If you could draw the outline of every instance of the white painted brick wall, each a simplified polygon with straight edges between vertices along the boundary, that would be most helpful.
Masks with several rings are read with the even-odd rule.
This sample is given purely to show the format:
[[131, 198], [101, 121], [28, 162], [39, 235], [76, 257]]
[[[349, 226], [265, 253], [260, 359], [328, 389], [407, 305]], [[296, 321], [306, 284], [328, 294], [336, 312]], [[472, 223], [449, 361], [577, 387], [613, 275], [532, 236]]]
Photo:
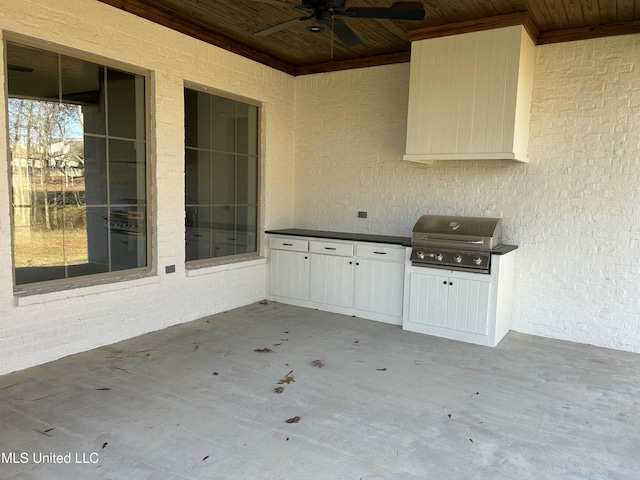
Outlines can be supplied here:
[[[293, 222], [293, 158], [294, 79], [282, 73], [169, 30], [94, 0], [22, 0], [15, 2], [3, 2], [0, 11], [0, 29], [29, 36], [147, 69], [152, 71], [152, 186], [155, 221], [153, 252], [159, 275], [155, 277], [33, 296], [16, 300], [13, 295], [11, 259], [10, 198], [7, 168], [0, 168], [0, 233], [0, 374], [52, 360], [56, 358], [250, 303], [265, 298], [265, 260], [244, 264], [237, 268], [209, 268], [187, 273], [184, 267], [184, 216], [183, 93], [184, 81], [190, 81], [264, 102], [262, 138], [265, 151], [263, 170], [265, 213], [263, 221], [266, 228], [289, 227]], [[0, 165], [8, 165], [6, 138], [3, 133], [0, 137]], [[6, 103], [4, 97], [0, 103], [0, 132], [6, 132]], [[176, 264], [176, 274], [164, 275], [164, 266]], [[0, 84], [4, 84], [4, 65], [0, 70]]]
[[[536, 58], [528, 165], [495, 161], [439, 162], [429, 166], [401, 161], [405, 142], [409, 65], [403, 64], [296, 78], [296, 227], [408, 236], [420, 214], [482, 215], [504, 217], [504, 242], [518, 244], [513, 329], [523, 332], [632, 351], [640, 351], [640, 34], [536, 47]], [[367, 220], [355, 217], [359, 209], [370, 212]]]

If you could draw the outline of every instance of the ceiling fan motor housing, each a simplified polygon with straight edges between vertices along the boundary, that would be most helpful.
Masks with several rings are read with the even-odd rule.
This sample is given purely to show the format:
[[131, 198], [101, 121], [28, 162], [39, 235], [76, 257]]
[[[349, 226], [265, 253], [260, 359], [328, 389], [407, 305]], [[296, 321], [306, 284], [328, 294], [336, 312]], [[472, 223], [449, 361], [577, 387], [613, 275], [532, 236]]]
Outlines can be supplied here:
[[338, 10], [344, 10], [345, 4], [345, 0], [304, 0], [302, 3], [303, 7], [314, 10], [329, 10], [333, 9]]

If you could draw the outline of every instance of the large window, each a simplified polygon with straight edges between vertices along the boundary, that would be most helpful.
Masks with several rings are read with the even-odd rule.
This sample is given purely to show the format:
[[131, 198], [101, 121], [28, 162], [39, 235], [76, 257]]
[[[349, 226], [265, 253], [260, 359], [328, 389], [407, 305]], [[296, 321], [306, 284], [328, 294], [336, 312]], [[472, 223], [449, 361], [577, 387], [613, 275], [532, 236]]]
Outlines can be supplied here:
[[207, 260], [222, 257], [246, 256], [257, 252], [258, 204], [258, 141], [259, 107], [242, 102], [192, 89], [185, 88], [185, 149], [186, 257], [187, 262]]
[[7, 59], [8, 108], [11, 161], [15, 282], [19, 286], [53, 281], [57, 283], [75, 277], [144, 268], [148, 266], [145, 107], [145, 77], [65, 55], [7, 41], [6, 49]]

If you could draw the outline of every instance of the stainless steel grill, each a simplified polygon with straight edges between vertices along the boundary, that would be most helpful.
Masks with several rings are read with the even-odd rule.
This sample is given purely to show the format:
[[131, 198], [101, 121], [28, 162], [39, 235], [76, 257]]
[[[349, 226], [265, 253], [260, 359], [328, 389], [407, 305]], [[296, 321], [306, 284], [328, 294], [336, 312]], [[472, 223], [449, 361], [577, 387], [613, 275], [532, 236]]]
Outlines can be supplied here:
[[424, 215], [415, 224], [412, 235], [412, 250], [411, 259], [412, 265], [484, 273], [490, 273], [491, 264], [491, 250], [500, 246], [502, 239], [502, 220], [498, 218]]

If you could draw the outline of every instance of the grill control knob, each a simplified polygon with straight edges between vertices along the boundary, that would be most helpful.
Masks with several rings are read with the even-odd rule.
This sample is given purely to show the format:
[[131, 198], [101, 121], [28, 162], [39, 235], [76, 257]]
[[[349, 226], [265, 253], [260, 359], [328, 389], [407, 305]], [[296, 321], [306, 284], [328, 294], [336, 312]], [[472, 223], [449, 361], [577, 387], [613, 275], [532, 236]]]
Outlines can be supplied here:
[[453, 256], [454, 261], [458, 263], [461, 263], [462, 259], [462, 255], [458, 254], [457, 254]]
[[478, 256], [474, 256], [473, 258], [473, 262], [477, 265], [480, 265], [482, 262], [482, 258]]
[[419, 259], [424, 259], [425, 257], [425, 252], [423, 251], [418, 251], [416, 254]]
[[441, 261], [443, 258], [443, 254], [440, 252], [439, 252], [435, 254], [434, 257], [436, 260]]

